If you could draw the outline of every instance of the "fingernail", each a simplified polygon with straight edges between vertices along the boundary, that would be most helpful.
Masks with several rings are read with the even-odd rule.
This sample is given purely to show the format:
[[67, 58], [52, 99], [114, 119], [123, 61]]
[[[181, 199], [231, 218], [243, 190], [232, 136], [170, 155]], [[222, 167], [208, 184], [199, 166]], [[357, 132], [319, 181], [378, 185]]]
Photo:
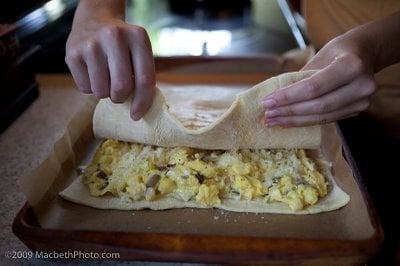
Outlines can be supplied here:
[[269, 98], [263, 101], [263, 107], [267, 109], [268, 108], [270, 108], [276, 106], [277, 102], [276, 100], [272, 98]]
[[269, 127], [272, 127], [280, 125], [278, 124], [280, 123], [276, 120], [272, 119], [268, 119], [265, 121], [265, 125]]
[[279, 110], [275, 109], [271, 109], [273, 110], [268, 110], [265, 114], [266, 117], [270, 118], [279, 116], [280, 114]]
[[131, 118], [135, 121], [137, 121], [141, 119], [142, 117], [140, 113], [136, 112], [131, 114]]

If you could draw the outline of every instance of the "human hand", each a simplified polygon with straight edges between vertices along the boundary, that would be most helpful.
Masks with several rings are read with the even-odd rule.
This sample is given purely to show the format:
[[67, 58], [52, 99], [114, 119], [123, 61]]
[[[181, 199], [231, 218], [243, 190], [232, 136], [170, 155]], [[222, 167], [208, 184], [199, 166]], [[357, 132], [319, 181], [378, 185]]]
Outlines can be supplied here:
[[374, 77], [374, 69], [372, 63], [371, 53], [364, 44], [353, 38], [346, 35], [335, 38], [325, 46], [304, 66], [302, 70], [318, 70], [312, 76], [281, 89], [269, 95], [264, 99], [263, 104], [265, 111], [265, 124], [270, 127], [275, 126], [291, 127], [292, 126], [302, 126], [327, 123], [357, 115], [361, 111], [366, 110], [369, 105], [369, 98], [376, 91], [377, 87]]
[[[150, 40], [146, 32], [143, 28], [125, 23], [123, 19], [123, 15], [117, 16], [112, 11], [99, 8], [92, 8], [89, 2], [81, 1], [74, 19], [73, 27], [66, 44], [66, 62], [80, 91], [84, 93], [92, 93], [99, 98], [109, 98], [115, 103], [122, 103], [133, 93], [130, 113], [133, 120], [139, 120], [146, 112], [151, 105], [154, 93], [155, 83], [155, 69]], [[111, 0], [113, 5], [119, 1]]]

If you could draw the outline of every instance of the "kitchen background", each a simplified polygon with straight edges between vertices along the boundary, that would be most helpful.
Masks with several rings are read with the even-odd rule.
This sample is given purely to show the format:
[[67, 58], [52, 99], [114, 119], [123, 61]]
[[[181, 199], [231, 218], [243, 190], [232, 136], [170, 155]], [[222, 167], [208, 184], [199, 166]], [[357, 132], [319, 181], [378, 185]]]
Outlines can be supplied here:
[[[235, 1], [223, 0], [216, 1], [208, 0], [127, 0], [126, 17], [128, 22], [140, 25], [146, 28], [150, 36], [155, 56], [256, 56], [262, 54], [280, 54], [295, 48], [306, 48], [305, 34], [302, 30], [303, 22], [297, 12], [293, 12], [293, 6], [298, 7], [297, 1], [289, 2], [285, 0], [270, 1], [260, 0], [239, 0]], [[0, 74], [0, 81], [4, 87], [11, 86], [18, 88], [12, 91], [5, 91], [0, 99], [1, 107], [0, 114], [1, 120], [0, 131], [6, 128], [38, 94], [37, 87], [34, 80], [34, 73], [68, 73], [69, 71], [64, 61], [65, 55], [65, 44], [70, 31], [77, 0], [55, 0], [47, 1], [43, 0], [23, 1], [6, 2], [1, 10], [0, 24], [3, 24], [1, 32], [3, 40], [11, 38], [15, 42], [8, 45], [8, 53], [2, 56], [0, 70], [5, 73]]]

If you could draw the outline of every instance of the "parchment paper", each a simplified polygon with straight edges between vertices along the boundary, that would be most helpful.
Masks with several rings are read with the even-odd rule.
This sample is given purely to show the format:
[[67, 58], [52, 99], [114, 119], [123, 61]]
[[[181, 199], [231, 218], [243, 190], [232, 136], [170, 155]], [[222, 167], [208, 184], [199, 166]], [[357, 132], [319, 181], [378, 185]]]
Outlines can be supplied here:
[[[342, 155], [342, 142], [334, 124], [324, 125], [322, 151], [327, 160], [333, 163], [332, 171], [338, 184], [351, 198], [349, 203], [343, 208], [335, 211], [313, 215], [287, 215], [236, 213], [214, 209], [182, 209], [159, 211], [104, 211], [74, 204], [64, 200], [57, 193], [68, 186], [73, 179], [77, 177], [76, 168], [87, 163], [99, 142], [93, 136], [91, 120], [96, 101], [90, 99], [83, 109], [78, 112], [70, 123], [64, 136], [54, 145], [54, 149], [44, 163], [29, 175], [21, 179], [21, 187], [33, 207], [42, 228], [48, 228], [72, 230], [98, 230], [103, 231], [176, 233], [189, 234], [223, 235], [269, 237], [320, 239], [368, 239], [374, 234], [374, 228], [370, 220], [368, 205], [365, 201], [364, 196], [365, 191], [354, 178], [352, 170]], [[236, 89], [241, 86], [249, 88], [257, 82], [250, 78], [247, 85], [243, 83], [237, 84], [225, 80], [223, 84], [214, 82], [219, 78], [213, 75], [199, 85], [196, 79], [181, 75], [170, 77], [166, 75], [166, 80], [174, 86], [183, 88], [189, 86], [232, 86]], [[162, 74], [158, 79], [162, 81]]]

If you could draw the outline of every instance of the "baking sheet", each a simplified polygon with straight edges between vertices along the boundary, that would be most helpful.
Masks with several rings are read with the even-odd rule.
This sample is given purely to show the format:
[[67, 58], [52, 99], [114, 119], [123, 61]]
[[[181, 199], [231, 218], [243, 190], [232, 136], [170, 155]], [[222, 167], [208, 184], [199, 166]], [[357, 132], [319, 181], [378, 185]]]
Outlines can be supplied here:
[[[37, 169], [28, 176], [21, 179], [21, 186], [34, 210], [40, 224], [44, 228], [74, 230], [94, 230], [105, 231], [191, 234], [234, 236], [249, 236], [273, 238], [308, 239], [342, 239], [351, 240], [370, 239], [374, 234], [375, 230], [371, 222], [367, 203], [364, 198], [364, 190], [354, 179], [352, 171], [342, 154], [342, 143], [334, 124], [324, 125], [322, 150], [327, 160], [333, 162], [333, 173], [339, 186], [350, 195], [350, 202], [343, 208], [335, 211], [313, 215], [281, 215], [269, 214], [237, 213], [215, 209], [182, 209], [159, 211], [144, 210], [140, 211], [129, 211], [99, 210], [71, 203], [58, 196], [58, 192], [68, 186], [73, 179], [77, 177], [76, 168], [89, 160], [99, 142], [93, 136], [91, 120], [96, 101], [92, 99], [76, 115], [68, 126], [68, 130], [60, 140], [55, 144], [54, 149], [47, 160]], [[200, 90], [220, 86], [231, 86], [237, 89], [250, 88], [255, 82], [254, 78], [249, 78], [246, 85], [243, 78], [239, 83], [226, 80], [218, 83], [218, 76], [213, 75], [199, 83], [197, 79], [187, 75], [166, 75], [164, 80], [160, 74], [158, 80], [183, 90], [188, 87], [193, 86]]]

